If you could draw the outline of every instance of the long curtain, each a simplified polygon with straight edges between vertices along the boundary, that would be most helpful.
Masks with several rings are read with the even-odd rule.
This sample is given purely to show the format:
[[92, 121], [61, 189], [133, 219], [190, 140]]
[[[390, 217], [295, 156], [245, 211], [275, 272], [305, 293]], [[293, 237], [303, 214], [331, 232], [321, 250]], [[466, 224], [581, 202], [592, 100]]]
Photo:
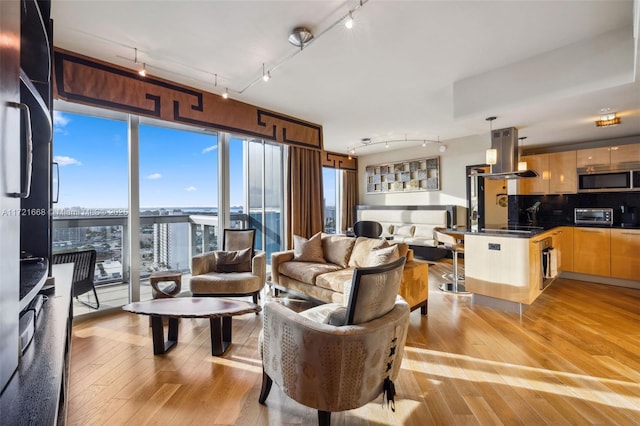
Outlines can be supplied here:
[[342, 207], [341, 218], [342, 228], [346, 230], [347, 228], [352, 227], [356, 221], [355, 212], [355, 207], [358, 202], [358, 171], [343, 170], [342, 189], [342, 193], [343, 197], [342, 202]]
[[288, 191], [287, 208], [288, 227], [290, 231], [287, 236], [288, 248], [292, 248], [293, 234], [308, 238], [324, 229], [323, 195], [322, 172], [321, 155], [320, 151], [290, 146], [289, 148], [287, 182]]

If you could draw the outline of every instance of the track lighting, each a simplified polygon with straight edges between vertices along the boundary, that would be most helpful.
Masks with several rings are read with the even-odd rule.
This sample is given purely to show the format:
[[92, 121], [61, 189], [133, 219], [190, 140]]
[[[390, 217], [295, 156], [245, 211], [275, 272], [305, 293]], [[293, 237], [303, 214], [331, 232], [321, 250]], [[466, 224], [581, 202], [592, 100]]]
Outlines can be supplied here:
[[417, 142], [421, 143], [422, 147], [426, 147], [428, 143], [438, 144], [440, 152], [446, 152], [446, 146], [441, 143], [438, 136], [438, 140], [420, 139], [408, 139], [406, 135], [404, 139], [385, 140], [374, 142], [369, 138], [363, 138], [360, 142], [362, 146], [348, 147], [346, 152], [350, 155], [354, 155], [357, 147], [358, 149], [374, 145], [384, 144], [385, 149], [389, 149], [390, 143], [403, 142]]
[[146, 75], [146, 65], [147, 64], [143, 63], [142, 69], [139, 70], [138, 73], [140, 76], [145, 77]]
[[225, 92], [222, 95], [222, 96], [224, 99], [228, 99], [229, 96], [228, 92], [228, 88], [225, 88]]
[[348, 17], [345, 22], [345, 27], [352, 30], [354, 22], [351, 10], [348, 15]]
[[270, 79], [271, 78], [270, 71], [267, 71], [265, 74], [265, 65], [264, 63], [262, 64], [263, 72], [262, 78], [264, 82], [268, 82]]

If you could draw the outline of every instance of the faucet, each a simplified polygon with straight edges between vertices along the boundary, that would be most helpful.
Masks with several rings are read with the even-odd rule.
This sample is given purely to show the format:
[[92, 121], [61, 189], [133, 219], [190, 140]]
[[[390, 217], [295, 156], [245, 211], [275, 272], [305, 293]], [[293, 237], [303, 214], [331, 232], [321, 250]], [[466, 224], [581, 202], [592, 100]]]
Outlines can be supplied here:
[[541, 203], [540, 201], [536, 201], [533, 205], [526, 209], [527, 216], [528, 218], [528, 222], [531, 224], [537, 224], [537, 214]]

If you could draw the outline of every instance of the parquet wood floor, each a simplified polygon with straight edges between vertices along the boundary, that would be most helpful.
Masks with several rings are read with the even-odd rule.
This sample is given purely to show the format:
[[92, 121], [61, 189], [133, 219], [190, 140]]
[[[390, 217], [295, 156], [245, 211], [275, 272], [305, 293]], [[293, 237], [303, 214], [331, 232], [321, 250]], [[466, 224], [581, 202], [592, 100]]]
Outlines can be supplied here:
[[[562, 279], [556, 280], [522, 316], [471, 304], [470, 297], [442, 293], [438, 289], [443, 273], [450, 271], [450, 263], [441, 262], [430, 267], [429, 315], [423, 318], [417, 310], [411, 314], [409, 334], [401, 373], [396, 383], [397, 395], [395, 414], [382, 404], [381, 398], [359, 409], [331, 415], [333, 425], [561, 425], [565, 424], [640, 425], [640, 291]], [[153, 356], [148, 318], [124, 312], [76, 323], [73, 328], [68, 414], [68, 425], [166, 424], [176, 425], [317, 425], [316, 412], [292, 401], [274, 385], [265, 407], [258, 403], [261, 377], [261, 364], [257, 349], [262, 317], [250, 313], [233, 319], [233, 344], [223, 357], [211, 357], [208, 321], [203, 319], [181, 319], [178, 346], [164, 356]], [[292, 300], [289, 305], [298, 310], [304, 304]]]

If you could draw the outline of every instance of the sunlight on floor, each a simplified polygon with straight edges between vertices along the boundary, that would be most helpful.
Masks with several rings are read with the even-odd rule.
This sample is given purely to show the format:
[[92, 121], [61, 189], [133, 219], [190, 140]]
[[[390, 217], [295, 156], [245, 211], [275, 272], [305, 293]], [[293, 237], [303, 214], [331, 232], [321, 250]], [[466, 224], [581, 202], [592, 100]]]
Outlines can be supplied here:
[[[585, 375], [519, 365], [504, 362], [490, 361], [463, 355], [435, 351], [419, 348], [405, 347], [405, 355], [403, 361], [403, 368], [416, 372], [420, 372], [430, 376], [442, 376], [442, 379], [458, 379], [468, 381], [477, 381], [504, 384], [529, 390], [550, 393], [570, 397], [576, 397], [596, 403], [603, 404], [615, 407], [640, 411], [640, 396], [632, 396], [640, 394], [640, 384], [635, 381], [626, 381], [601, 378]], [[446, 365], [446, 374], [440, 374], [443, 365]], [[624, 394], [622, 398], [618, 393]]]

